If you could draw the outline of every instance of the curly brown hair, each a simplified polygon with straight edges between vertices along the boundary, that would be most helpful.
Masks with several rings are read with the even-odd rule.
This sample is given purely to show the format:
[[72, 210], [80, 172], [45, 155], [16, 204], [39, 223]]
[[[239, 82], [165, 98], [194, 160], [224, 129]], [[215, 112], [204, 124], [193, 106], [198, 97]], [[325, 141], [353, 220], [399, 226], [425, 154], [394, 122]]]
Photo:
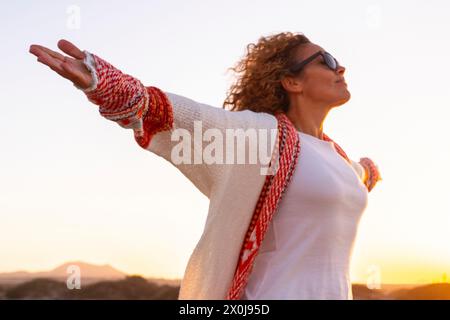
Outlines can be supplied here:
[[297, 49], [301, 44], [311, 43], [309, 39], [301, 33], [284, 32], [264, 37], [260, 37], [256, 44], [252, 43], [247, 45], [247, 52], [245, 56], [235, 64], [235, 66], [228, 69], [233, 71], [237, 74], [237, 78], [228, 91], [227, 96], [223, 104], [223, 108], [230, 106], [229, 111], [234, 111], [251, 110], [257, 112], [264, 112], [274, 114], [281, 111], [287, 112], [289, 107], [289, 101], [288, 96], [281, 83], [281, 79], [287, 75], [292, 75], [289, 70], [289, 66], [293, 64]]

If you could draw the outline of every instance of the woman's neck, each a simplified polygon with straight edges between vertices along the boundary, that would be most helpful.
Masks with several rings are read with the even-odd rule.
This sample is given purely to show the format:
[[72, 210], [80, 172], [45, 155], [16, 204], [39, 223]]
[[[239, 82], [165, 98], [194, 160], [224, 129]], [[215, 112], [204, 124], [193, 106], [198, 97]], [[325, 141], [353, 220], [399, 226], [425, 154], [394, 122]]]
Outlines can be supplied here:
[[293, 106], [290, 106], [289, 110], [287, 113], [288, 118], [289, 118], [298, 131], [311, 135], [319, 139], [323, 139], [323, 124], [328, 113], [330, 109], [318, 108], [301, 108]]

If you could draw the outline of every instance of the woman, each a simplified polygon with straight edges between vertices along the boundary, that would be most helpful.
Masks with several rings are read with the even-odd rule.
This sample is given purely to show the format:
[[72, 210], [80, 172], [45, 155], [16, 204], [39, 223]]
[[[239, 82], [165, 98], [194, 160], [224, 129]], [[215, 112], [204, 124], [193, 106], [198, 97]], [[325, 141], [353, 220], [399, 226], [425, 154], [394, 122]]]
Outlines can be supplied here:
[[[178, 168], [211, 201], [203, 233], [189, 260], [181, 285], [179, 299], [352, 299], [349, 264], [359, 219], [367, 204], [367, 194], [380, 179], [377, 166], [368, 158], [362, 158], [357, 162], [349, 159], [341, 147], [323, 132], [323, 121], [330, 110], [347, 102], [351, 97], [344, 79], [345, 69], [330, 54], [303, 35], [286, 32], [260, 38], [258, 42], [247, 47], [247, 55], [232, 69], [238, 73], [237, 81], [231, 88], [223, 107], [231, 106], [231, 110], [212, 107], [154, 87], [145, 87], [139, 80], [125, 74], [94, 54], [79, 49], [68, 41], [60, 40], [57, 45], [67, 56], [38, 45], [32, 45], [29, 50], [43, 63], [84, 91], [90, 101], [99, 106], [99, 114], [125, 128], [133, 130], [135, 139], [141, 147], [162, 157]], [[235, 133], [246, 131], [245, 156], [255, 151], [255, 138], [259, 150], [269, 150], [269, 161], [260, 160], [235, 164], [233, 147], [226, 146], [226, 155], [232, 155], [224, 162], [219, 156], [223, 150], [218, 147], [230, 130]], [[190, 138], [198, 132], [206, 134], [199, 140], [178, 142], [181, 136]], [[211, 141], [214, 135], [217, 145], [203, 149], [203, 141]], [[256, 137], [255, 132], [264, 134]]]

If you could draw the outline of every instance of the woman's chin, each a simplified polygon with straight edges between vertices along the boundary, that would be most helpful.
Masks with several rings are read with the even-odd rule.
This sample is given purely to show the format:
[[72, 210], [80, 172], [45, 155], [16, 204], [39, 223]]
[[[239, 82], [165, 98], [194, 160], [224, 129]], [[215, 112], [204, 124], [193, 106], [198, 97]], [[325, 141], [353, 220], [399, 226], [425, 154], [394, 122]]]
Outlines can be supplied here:
[[332, 107], [334, 107], [339, 106], [344, 104], [350, 100], [351, 96], [350, 92], [348, 90], [344, 90], [346, 91], [342, 93], [339, 98], [338, 97], [332, 105]]
[[347, 99], [346, 97], [347, 100], [345, 102], [349, 101], [351, 97], [351, 95], [350, 91], [346, 89], [346, 91], [345, 89], [346, 93]]

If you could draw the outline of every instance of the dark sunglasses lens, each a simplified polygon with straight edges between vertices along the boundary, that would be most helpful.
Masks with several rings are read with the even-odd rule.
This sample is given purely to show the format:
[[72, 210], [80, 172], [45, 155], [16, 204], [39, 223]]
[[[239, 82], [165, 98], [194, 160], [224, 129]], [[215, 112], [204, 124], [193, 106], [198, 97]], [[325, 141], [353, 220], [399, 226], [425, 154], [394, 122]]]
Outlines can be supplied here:
[[338, 66], [338, 62], [337, 61], [331, 54], [327, 53], [324, 54], [324, 59], [328, 67], [333, 70], [336, 70]]

